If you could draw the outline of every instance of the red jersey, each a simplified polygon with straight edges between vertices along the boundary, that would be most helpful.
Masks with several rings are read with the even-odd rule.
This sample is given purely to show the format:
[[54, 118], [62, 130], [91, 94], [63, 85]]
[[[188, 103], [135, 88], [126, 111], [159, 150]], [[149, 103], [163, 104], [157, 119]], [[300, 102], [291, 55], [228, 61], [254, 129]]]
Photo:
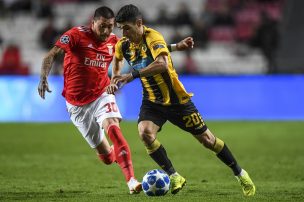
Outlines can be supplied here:
[[82, 26], [78, 27], [75, 27], [69, 30], [62, 35], [55, 45], [61, 48], [65, 51], [64, 64], [64, 86], [62, 94], [66, 99], [70, 103], [77, 106], [81, 106], [89, 103], [95, 100], [105, 91], [105, 87], [109, 85], [110, 79], [108, 76], [108, 68], [113, 58], [115, 45], [119, 39], [115, 34], [111, 34], [107, 40], [103, 42], [98, 41], [91, 29], [87, 27]]

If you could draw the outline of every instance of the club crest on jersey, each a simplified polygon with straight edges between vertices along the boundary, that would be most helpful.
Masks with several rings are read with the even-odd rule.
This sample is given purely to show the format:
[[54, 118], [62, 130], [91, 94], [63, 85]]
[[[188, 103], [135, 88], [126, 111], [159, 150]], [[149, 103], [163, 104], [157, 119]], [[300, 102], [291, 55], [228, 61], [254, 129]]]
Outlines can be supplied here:
[[63, 35], [62, 37], [61, 35], [60, 42], [63, 44], [68, 44], [69, 42], [69, 36], [67, 35]]
[[108, 51], [111, 56], [113, 53], [113, 45], [111, 44], [107, 44]]

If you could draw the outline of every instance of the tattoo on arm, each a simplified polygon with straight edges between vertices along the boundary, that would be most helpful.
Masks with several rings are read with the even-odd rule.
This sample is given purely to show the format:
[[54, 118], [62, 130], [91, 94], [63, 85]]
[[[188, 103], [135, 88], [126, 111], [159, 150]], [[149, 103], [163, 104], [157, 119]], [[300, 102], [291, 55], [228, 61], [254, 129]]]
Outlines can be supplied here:
[[47, 54], [44, 58], [43, 61], [41, 69], [41, 78], [46, 78], [49, 74], [50, 70], [51, 70], [54, 59], [58, 56], [64, 53], [64, 50], [58, 47], [54, 46]]

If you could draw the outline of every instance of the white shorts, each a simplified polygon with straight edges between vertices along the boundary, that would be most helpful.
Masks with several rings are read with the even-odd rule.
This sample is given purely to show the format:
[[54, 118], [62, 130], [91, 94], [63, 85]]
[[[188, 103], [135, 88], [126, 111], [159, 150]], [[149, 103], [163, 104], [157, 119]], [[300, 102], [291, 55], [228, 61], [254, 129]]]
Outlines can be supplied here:
[[102, 122], [107, 118], [117, 118], [121, 119], [122, 118], [118, 108], [116, 104], [115, 96], [111, 94], [107, 94], [105, 91], [99, 98], [92, 102], [88, 104], [81, 106], [75, 106], [67, 102], [66, 103], [68, 112], [73, 123], [75, 125], [91, 147], [96, 148], [102, 141], [104, 137], [104, 130], [102, 127]]

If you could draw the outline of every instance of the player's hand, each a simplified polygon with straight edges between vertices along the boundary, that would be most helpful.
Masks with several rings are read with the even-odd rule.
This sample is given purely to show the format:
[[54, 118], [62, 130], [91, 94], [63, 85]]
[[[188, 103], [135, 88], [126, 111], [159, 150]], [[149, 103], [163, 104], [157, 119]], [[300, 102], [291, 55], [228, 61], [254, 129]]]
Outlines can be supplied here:
[[120, 88], [125, 84], [133, 80], [133, 77], [131, 73], [127, 74], [121, 74], [123, 75], [113, 77], [111, 82], [115, 83], [118, 87], [119, 88]]
[[186, 37], [186, 38], [176, 44], [176, 49], [179, 51], [187, 50], [188, 49], [192, 49], [194, 46], [194, 42], [192, 37]]
[[116, 84], [112, 83], [106, 87], [106, 90], [108, 94], [116, 94], [114, 93], [118, 90], [118, 86]]
[[127, 73], [129, 74], [123, 74], [121, 78], [118, 82], [118, 84], [123, 85], [130, 82], [134, 79], [131, 73]]
[[111, 84], [115, 84], [118, 85], [119, 78], [120, 80], [122, 76], [123, 75], [115, 75], [117, 76], [113, 76], [111, 80]]
[[38, 88], [38, 92], [41, 98], [44, 99], [45, 99], [45, 93], [46, 91], [50, 93], [52, 92], [49, 88], [47, 78], [45, 77], [43, 78], [41, 78], [39, 84]]

